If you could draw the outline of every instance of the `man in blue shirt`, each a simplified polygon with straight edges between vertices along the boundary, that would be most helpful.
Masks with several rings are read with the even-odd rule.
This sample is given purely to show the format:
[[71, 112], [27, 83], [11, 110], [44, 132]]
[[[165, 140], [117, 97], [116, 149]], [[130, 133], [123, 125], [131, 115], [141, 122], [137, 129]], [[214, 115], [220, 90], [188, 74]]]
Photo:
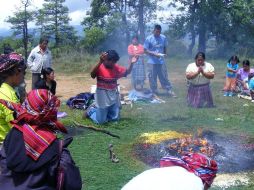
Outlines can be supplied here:
[[159, 25], [155, 25], [154, 29], [153, 34], [147, 37], [144, 44], [145, 53], [148, 54], [149, 58], [148, 60], [148, 64], [150, 64], [150, 70], [148, 74], [151, 91], [152, 90], [154, 94], [158, 93], [157, 91], [157, 75], [159, 79], [162, 87], [162, 88], [166, 89], [169, 96], [176, 97], [175, 93], [172, 91], [172, 87], [170, 82], [169, 81], [164, 57], [166, 54], [167, 41], [165, 36], [161, 34], [161, 26]]

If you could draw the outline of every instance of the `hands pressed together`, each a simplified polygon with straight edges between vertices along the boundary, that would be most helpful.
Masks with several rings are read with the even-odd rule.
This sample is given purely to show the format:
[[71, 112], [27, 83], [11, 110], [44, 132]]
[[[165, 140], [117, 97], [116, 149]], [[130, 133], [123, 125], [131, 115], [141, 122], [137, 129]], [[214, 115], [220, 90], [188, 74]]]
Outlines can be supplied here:
[[204, 71], [201, 65], [198, 69], [198, 74], [201, 74], [199, 73], [204, 74]]

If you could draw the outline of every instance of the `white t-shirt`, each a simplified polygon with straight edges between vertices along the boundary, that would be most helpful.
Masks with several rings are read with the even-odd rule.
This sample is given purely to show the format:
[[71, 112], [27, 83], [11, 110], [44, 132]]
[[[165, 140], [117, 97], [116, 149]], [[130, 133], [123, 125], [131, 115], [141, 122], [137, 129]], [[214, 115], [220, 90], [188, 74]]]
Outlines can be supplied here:
[[174, 166], [169, 166], [171, 167], [156, 168], [144, 171], [144, 172], [138, 175], [129, 181], [122, 189], [123, 190], [204, 190], [204, 186], [202, 182], [201, 178], [183, 168], [184, 167]]
[[[210, 82], [210, 79], [208, 79], [205, 77], [200, 73], [197, 77], [193, 79], [189, 79], [190, 83], [194, 85], [197, 85], [206, 84]], [[186, 74], [191, 73], [196, 73], [198, 70], [198, 65], [197, 67], [196, 63], [191, 63], [187, 66], [186, 73]], [[206, 62], [205, 62], [203, 67], [202, 65], [202, 67], [205, 73], [206, 72], [214, 72], [214, 68], [210, 63]]]

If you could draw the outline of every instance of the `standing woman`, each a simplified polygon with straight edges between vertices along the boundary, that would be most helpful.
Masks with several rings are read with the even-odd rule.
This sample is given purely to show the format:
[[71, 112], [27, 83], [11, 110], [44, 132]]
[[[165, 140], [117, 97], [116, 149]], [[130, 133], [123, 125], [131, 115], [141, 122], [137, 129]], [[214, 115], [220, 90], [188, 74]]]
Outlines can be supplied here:
[[52, 56], [50, 51], [48, 48], [48, 39], [43, 37], [41, 39], [40, 37], [39, 45], [32, 50], [28, 58], [27, 63], [28, 66], [32, 73], [32, 89], [35, 89], [35, 85], [40, 79], [41, 72], [43, 68], [51, 67], [52, 65]]
[[[22, 56], [16, 53], [11, 53], [9, 54], [5, 54], [0, 56], [0, 99], [6, 100], [10, 102], [16, 103], [20, 103], [20, 101], [14, 88], [19, 86], [24, 80], [25, 71], [26, 67], [23, 59]], [[10, 130], [11, 128], [10, 121], [14, 120], [13, 119], [13, 111], [10, 110], [6, 107], [1, 104], [0, 107], [0, 144], [5, 138], [5, 137]]]
[[135, 90], [136, 88], [137, 90], [137, 86], [140, 85], [140, 89], [142, 90], [144, 85], [145, 77], [145, 70], [144, 59], [143, 54], [144, 56], [144, 50], [143, 45], [139, 44], [138, 37], [139, 36], [133, 36], [132, 41], [132, 45], [131, 43], [128, 47], [128, 53], [130, 57], [137, 56], [138, 60], [133, 67], [132, 72], [132, 84]]
[[54, 74], [54, 70], [51, 68], [49, 67], [42, 70], [42, 72], [43, 78], [40, 78], [35, 85], [35, 88], [38, 89], [45, 89], [49, 90], [54, 96], [56, 93], [56, 85], [57, 85], [55, 80], [54, 79], [55, 75]]
[[195, 62], [188, 65], [186, 71], [186, 77], [189, 81], [189, 84], [187, 98], [187, 102], [189, 106], [196, 108], [209, 107], [207, 108], [214, 107], [211, 90], [210, 87], [210, 79], [213, 79], [215, 74], [214, 72], [214, 68], [210, 63], [206, 62], [205, 61], [205, 54], [202, 52], [198, 52], [195, 57]]

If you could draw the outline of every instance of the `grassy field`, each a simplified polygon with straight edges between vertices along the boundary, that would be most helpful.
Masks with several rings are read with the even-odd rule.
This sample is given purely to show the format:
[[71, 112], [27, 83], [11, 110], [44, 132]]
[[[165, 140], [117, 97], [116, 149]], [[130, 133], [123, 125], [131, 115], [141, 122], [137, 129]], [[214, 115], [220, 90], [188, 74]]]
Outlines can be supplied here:
[[[186, 83], [184, 74], [187, 64], [194, 60], [168, 59], [169, 77], [174, 86], [174, 90], [179, 97], [175, 99], [162, 97], [166, 102], [165, 104], [134, 104], [132, 108], [130, 105], [123, 106], [121, 113], [121, 120], [116, 123], [110, 123], [100, 126], [96, 125], [94, 126], [104, 128], [122, 137], [117, 139], [101, 133], [78, 129], [72, 127], [72, 121], [77, 121], [83, 124], [90, 125], [94, 125], [90, 120], [81, 120], [82, 112], [78, 110], [71, 110], [63, 104], [60, 111], [65, 111], [70, 115], [62, 120], [65, 125], [71, 127], [69, 128], [75, 136], [74, 141], [70, 148], [75, 161], [80, 169], [84, 184], [83, 189], [90, 190], [118, 190], [135, 175], [149, 168], [149, 167], [134, 157], [133, 150], [133, 146], [137, 141], [138, 138], [142, 133], [151, 132], [173, 130], [186, 133], [195, 133], [199, 128], [212, 130], [224, 134], [240, 134], [245, 133], [254, 137], [254, 129], [253, 125], [254, 119], [254, 103], [234, 97], [223, 97], [222, 87], [223, 88], [226, 61], [216, 60], [206, 60], [215, 66], [216, 76], [212, 83], [212, 88], [213, 96], [216, 107], [212, 109], [193, 109], [186, 106]], [[109, 158], [108, 145], [114, 144], [114, 150], [120, 161], [119, 163], [112, 163]], [[254, 186], [244, 186], [232, 187], [228, 189], [254, 189]], [[57, 69], [65, 70], [65, 67], [69, 68], [69, 66], [61, 67], [60, 65]], [[171, 118], [184, 118], [184, 120], [174, 120]], [[219, 122], [214, 119], [221, 118], [224, 120]], [[82, 67], [82, 63], [76, 67]], [[219, 188], [210, 188], [214, 190]]]

